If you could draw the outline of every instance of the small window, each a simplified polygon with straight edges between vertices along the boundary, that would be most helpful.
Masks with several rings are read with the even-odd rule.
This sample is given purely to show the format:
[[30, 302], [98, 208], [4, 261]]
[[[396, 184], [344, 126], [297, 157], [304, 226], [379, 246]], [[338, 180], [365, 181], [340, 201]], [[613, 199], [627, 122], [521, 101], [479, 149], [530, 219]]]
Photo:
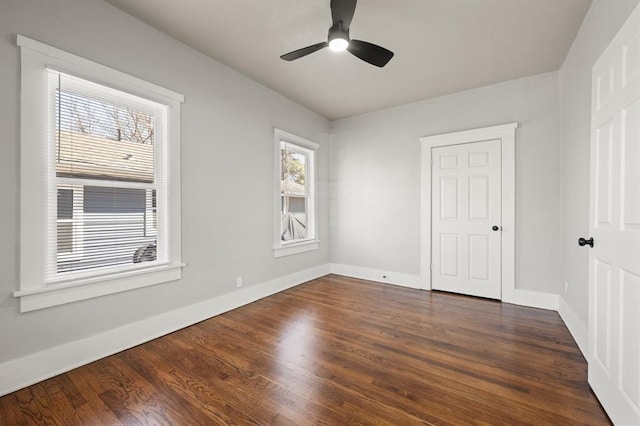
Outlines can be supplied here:
[[308, 152], [295, 145], [285, 142], [281, 142], [280, 184], [281, 190], [281, 241], [286, 242], [301, 240], [305, 240], [308, 238], [307, 221], [308, 191], [305, 178], [309, 156]]
[[22, 62], [21, 126], [21, 285], [15, 296], [21, 298], [21, 312], [178, 279], [181, 275], [180, 246], [179, 120], [182, 95], [24, 37], [18, 36]]
[[276, 229], [277, 233], [276, 242], [274, 249], [276, 257], [312, 250], [318, 247], [316, 224], [315, 171], [315, 155], [318, 145], [312, 142], [294, 135], [275, 129], [275, 140], [277, 156], [277, 191], [278, 195], [277, 204], [278, 208]]

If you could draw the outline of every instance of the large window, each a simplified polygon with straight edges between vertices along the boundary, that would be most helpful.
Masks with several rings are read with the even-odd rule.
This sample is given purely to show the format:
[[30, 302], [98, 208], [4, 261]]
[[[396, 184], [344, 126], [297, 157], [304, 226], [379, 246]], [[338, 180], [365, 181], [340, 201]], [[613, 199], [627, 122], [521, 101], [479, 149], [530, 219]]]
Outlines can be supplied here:
[[315, 154], [318, 147], [316, 143], [280, 130], [275, 129], [275, 145], [277, 168], [277, 179], [276, 186], [278, 210], [276, 214], [276, 231], [274, 251], [276, 257], [312, 250], [318, 247], [316, 224], [315, 166]]
[[21, 120], [22, 126], [21, 162], [21, 288], [16, 294], [21, 300], [21, 310], [26, 311], [172, 280], [180, 278], [179, 112], [182, 96], [168, 90], [29, 39], [18, 36], [22, 60]]
[[[165, 105], [150, 101], [56, 71], [48, 70], [50, 98], [54, 105], [50, 110], [55, 143], [55, 177], [51, 176], [57, 192], [56, 225], [56, 241], [50, 241], [49, 254], [55, 266], [48, 271], [48, 279], [52, 281], [73, 277], [73, 272], [88, 272], [146, 262], [167, 262], [166, 239], [158, 246], [157, 212], [152, 203], [157, 194], [165, 194], [166, 190], [162, 167], [157, 167], [156, 148], [160, 150], [166, 139], [162, 133], [167, 114]], [[160, 209], [161, 215], [167, 215], [166, 209]]]

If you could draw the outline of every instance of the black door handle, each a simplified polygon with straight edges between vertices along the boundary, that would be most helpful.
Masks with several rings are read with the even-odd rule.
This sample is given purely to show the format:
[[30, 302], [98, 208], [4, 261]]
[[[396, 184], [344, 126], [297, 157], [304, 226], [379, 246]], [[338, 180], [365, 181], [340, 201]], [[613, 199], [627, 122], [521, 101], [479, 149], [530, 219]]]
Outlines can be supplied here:
[[492, 228], [493, 231], [498, 231], [500, 228], [499, 227], [494, 225]]
[[594, 244], [593, 236], [592, 238], [586, 239], [581, 237], [581, 238], [578, 239], [578, 242], [579, 246], [583, 246], [588, 245], [593, 248]]

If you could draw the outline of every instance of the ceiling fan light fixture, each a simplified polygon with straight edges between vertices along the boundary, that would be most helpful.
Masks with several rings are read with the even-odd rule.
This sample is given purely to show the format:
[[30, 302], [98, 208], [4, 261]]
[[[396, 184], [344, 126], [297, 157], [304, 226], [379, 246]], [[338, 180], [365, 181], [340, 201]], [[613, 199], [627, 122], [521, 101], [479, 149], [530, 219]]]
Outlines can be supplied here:
[[329, 43], [329, 48], [333, 51], [337, 52], [341, 52], [346, 50], [349, 44], [349, 41], [343, 38], [333, 38]]
[[280, 58], [287, 61], [292, 61], [303, 57], [325, 48], [328, 47], [333, 51], [342, 51], [346, 50], [358, 58], [372, 65], [379, 67], [384, 67], [391, 59], [394, 55], [394, 53], [380, 46], [365, 41], [354, 39], [350, 39], [349, 32], [349, 28], [355, 11], [357, 0], [330, 0], [330, 6], [332, 17], [332, 26], [329, 28], [327, 41], [318, 43], [283, 54]]

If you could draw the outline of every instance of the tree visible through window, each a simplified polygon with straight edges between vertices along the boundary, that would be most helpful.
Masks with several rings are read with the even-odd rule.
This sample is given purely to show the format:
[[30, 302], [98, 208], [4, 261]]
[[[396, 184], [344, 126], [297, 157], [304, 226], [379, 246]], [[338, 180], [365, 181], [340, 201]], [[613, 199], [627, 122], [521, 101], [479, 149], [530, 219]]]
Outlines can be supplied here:
[[112, 103], [103, 99], [99, 99], [65, 90], [61, 88], [56, 91], [59, 117], [58, 121], [60, 130], [91, 135], [118, 141], [126, 141], [153, 144], [154, 128], [153, 115], [146, 112], [137, 110], [131, 107]]

